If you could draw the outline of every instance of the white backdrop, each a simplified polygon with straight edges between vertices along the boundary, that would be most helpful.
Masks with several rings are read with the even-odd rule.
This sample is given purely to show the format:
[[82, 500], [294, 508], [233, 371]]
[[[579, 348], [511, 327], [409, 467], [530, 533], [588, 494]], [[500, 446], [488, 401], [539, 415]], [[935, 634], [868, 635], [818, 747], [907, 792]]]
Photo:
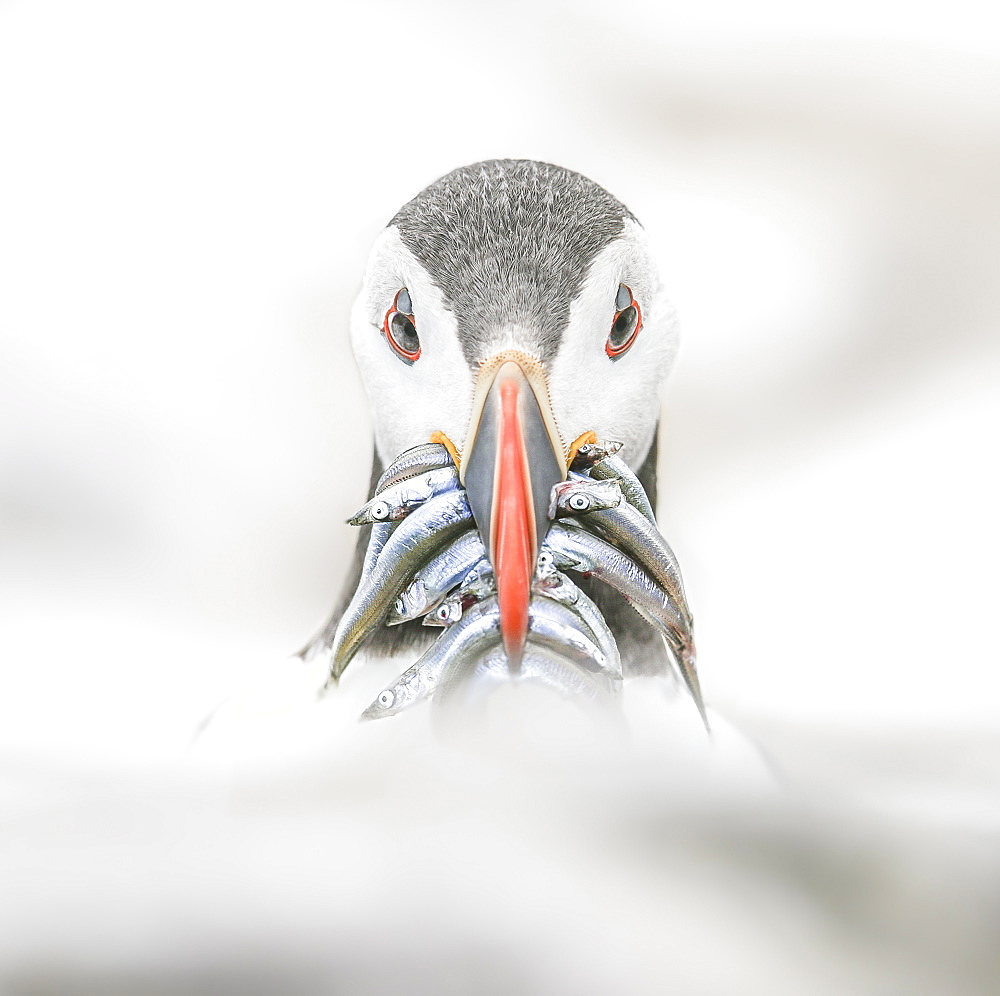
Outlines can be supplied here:
[[[870, 842], [869, 801], [894, 799], [892, 838], [864, 869], [836, 865], [887, 918], [892, 968], [829, 939], [819, 926], [802, 942], [812, 953], [799, 969], [749, 961], [736, 983], [651, 959], [653, 940], [631, 962], [633, 991], [801, 991], [811, 964], [846, 966], [851, 991], [885, 991], [943, 909], [965, 906], [965, 940], [929, 954], [941, 976], [927, 991], [969, 992], [984, 984], [986, 883], [1000, 881], [994, 860], [967, 844], [1000, 827], [1000, 682], [996, 646], [1000, 281], [1000, 63], [996, 31], [987, 3], [0, 3], [0, 794], [22, 850], [3, 900], [17, 936], [0, 952], [20, 992], [55, 972], [65, 991], [197, 991], [149, 965], [175, 964], [158, 918], [162, 909], [211, 907], [209, 836], [234, 860], [227, 883], [280, 867], [282, 846], [255, 859], [260, 824], [234, 826], [189, 750], [197, 723], [261, 676], [309, 706], [313, 679], [288, 657], [317, 627], [338, 591], [353, 536], [343, 521], [363, 500], [371, 449], [367, 405], [347, 345], [347, 317], [370, 243], [395, 210], [429, 181], [463, 163], [504, 155], [545, 159], [586, 173], [625, 201], [650, 231], [681, 318], [681, 356], [665, 395], [661, 456], [663, 530], [678, 551], [698, 624], [702, 684], [708, 701], [802, 785], [836, 786]], [[225, 904], [197, 964], [249, 941], [250, 923], [283, 952], [307, 920], [302, 887], [244, 915]], [[116, 869], [138, 858], [140, 878], [123, 877], [130, 903], [88, 904], [79, 880], [95, 846]], [[943, 828], [962, 853], [963, 881], [956, 894], [912, 885]], [[174, 829], [123, 845], [95, 798], [146, 813]], [[255, 805], [286, 812], [290, 831], [319, 845], [327, 826], [268, 787], [254, 789]], [[803, 893], [826, 915], [835, 904], [823, 887], [795, 891], [773, 922], [798, 922]], [[163, 898], [176, 848], [199, 870], [185, 893]], [[870, 889], [880, 862], [916, 847], [917, 858], [895, 869], [897, 891]], [[274, 727], [241, 773], [252, 782], [289, 728]], [[738, 949], [747, 926], [705, 913], [704, 937], [727, 936]], [[382, 815], [358, 816], [351, 832], [371, 844]], [[260, 991], [296, 992], [285, 963]], [[365, 777], [382, 784], [392, 756], [366, 761]], [[329, 818], [339, 794], [304, 784]], [[63, 848], [54, 859], [44, 840], [53, 811]], [[191, 809], [218, 804], [212, 831], [194, 820]], [[726, 838], [719, 862], [745, 847], [742, 830]], [[572, 991], [529, 967], [539, 991]], [[345, 991], [366, 991], [367, 968], [349, 975]], [[249, 991], [227, 975], [206, 991]], [[322, 783], [322, 748], [303, 765]], [[646, 899], [621, 900], [641, 921]], [[51, 937], [51, 916], [65, 917], [67, 929]], [[543, 890], [557, 912], [576, 907]], [[962, 878], [945, 859], [935, 876]], [[411, 884], [410, 903], [435, 890]]]

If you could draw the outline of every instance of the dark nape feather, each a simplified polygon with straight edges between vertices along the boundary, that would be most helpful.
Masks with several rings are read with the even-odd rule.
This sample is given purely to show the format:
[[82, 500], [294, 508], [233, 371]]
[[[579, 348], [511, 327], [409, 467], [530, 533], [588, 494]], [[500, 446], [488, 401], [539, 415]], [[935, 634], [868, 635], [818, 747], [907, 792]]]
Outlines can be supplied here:
[[[624, 597], [608, 585], [592, 579], [573, 579], [593, 600], [603, 615], [618, 644], [625, 676], [629, 677], [650, 674], [674, 673], [672, 660], [660, 634], [634, 610]], [[646, 457], [636, 475], [655, 511], [657, 496], [658, 427]]]
[[[339, 600], [323, 627], [298, 654], [303, 660], [309, 660], [322, 650], [328, 650], [332, 647], [338, 624], [348, 607], [359, 585], [372, 527], [368, 524], [358, 527], [358, 538], [353, 557], [343, 583]], [[420, 619], [391, 627], [379, 625], [361, 646], [379, 656], [391, 656], [409, 647], [422, 647], [430, 643], [438, 632], [422, 625]], [[374, 496], [375, 488], [384, 468], [376, 450], [373, 454], [373, 461], [368, 494], [369, 499]]]

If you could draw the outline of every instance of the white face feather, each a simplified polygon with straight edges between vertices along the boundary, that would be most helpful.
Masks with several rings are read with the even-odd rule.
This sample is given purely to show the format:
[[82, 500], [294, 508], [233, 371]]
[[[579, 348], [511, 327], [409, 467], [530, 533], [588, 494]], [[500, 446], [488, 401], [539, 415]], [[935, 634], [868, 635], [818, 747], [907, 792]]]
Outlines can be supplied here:
[[[639, 224], [627, 219], [624, 234], [601, 251], [594, 260], [578, 297], [572, 302], [569, 325], [564, 332], [562, 344], [549, 370], [550, 399], [559, 429], [568, 445], [586, 431], [594, 431], [599, 439], [611, 439], [624, 443], [620, 456], [633, 468], [642, 462], [651, 443], [660, 411], [659, 392], [677, 352], [677, 316], [661, 285], [654, 262], [649, 255], [645, 233]], [[614, 362], [607, 356], [605, 346], [616, 310], [615, 297], [620, 283], [630, 288], [642, 311], [643, 327], [629, 351]]]
[[[634, 467], [646, 456], [659, 415], [659, 390], [677, 351], [676, 313], [664, 295], [640, 225], [628, 220], [623, 234], [597, 255], [570, 310], [570, 319], [559, 349], [548, 370], [552, 410], [565, 446], [587, 431], [625, 443], [621, 456]], [[370, 257], [363, 288], [351, 313], [352, 344], [371, 404], [379, 455], [385, 465], [406, 448], [427, 442], [432, 432], [440, 429], [462, 450], [468, 430], [475, 379], [461, 348], [456, 320], [423, 267], [402, 243], [396, 228], [388, 228], [377, 240]], [[410, 366], [397, 357], [380, 330], [398, 289], [408, 287], [422, 353]], [[643, 327], [629, 351], [613, 362], [604, 351], [616, 309], [615, 298], [620, 283], [629, 286], [642, 311]], [[520, 328], [503, 329], [495, 351], [512, 348], [532, 353], [531, 341]]]
[[[377, 449], [385, 467], [404, 450], [427, 441], [433, 431], [442, 431], [460, 447], [464, 442], [470, 416], [474, 378], [462, 352], [455, 317], [444, 305], [441, 294], [424, 269], [400, 240], [397, 229], [388, 227], [376, 241], [370, 256], [363, 288], [352, 309], [351, 324], [352, 345], [371, 405]], [[408, 287], [421, 346], [421, 357], [410, 366], [397, 357], [382, 332], [383, 320], [399, 288]]]

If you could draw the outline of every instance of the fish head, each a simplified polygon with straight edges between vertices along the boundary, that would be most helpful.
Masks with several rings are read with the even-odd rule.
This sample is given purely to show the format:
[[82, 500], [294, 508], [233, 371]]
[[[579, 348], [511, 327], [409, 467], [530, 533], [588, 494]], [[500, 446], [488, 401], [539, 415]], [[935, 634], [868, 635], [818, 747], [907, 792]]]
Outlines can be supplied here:
[[417, 683], [415, 676], [411, 672], [407, 672], [392, 685], [382, 690], [375, 699], [361, 715], [361, 719], [377, 719], [396, 714], [403, 709], [416, 697], [417, 691], [416, 687]]
[[623, 497], [620, 485], [616, 479], [594, 480], [572, 479], [555, 485], [552, 490], [549, 509], [550, 518], [566, 515], [581, 515], [589, 512], [613, 508], [621, 504]]
[[390, 610], [386, 621], [389, 626], [417, 618], [425, 613], [431, 607], [431, 601], [424, 582], [421, 578], [417, 577], [398, 596]]
[[404, 703], [397, 697], [395, 689], [391, 687], [382, 690], [375, 699], [364, 711], [361, 715], [362, 719], [369, 720], [381, 718], [394, 714]]

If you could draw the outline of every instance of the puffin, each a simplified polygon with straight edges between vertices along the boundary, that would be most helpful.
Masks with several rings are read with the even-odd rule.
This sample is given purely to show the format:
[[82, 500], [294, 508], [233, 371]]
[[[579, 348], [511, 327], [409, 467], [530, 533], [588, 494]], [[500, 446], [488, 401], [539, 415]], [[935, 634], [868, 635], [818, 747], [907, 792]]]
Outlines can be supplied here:
[[[655, 510], [660, 391], [677, 353], [677, 320], [639, 221], [625, 205], [596, 182], [561, 166], [533, 160], [495, 159], [457, 168], [429, 185], [397, 211], [374, 243], [350, 320], [351, 344], [371, 406], [375, 436], [370, 491], [397, 455], [429, 441], [444, 444], [453, 459], [495, 573], [503, 644], [514, 667], [525, 644], [532, 576], [549, 522], [546, 513], [554, 486], [564, 481], [581, 446], [612, 439]], [[578, 582], [600, 610], [618, 645], [624, 676], [675, 674], [676, 665], [660, 636], [615, 589], [583, 577]], [[366, 651], [381, 657], [422, 649], [436, 634], [418, 620], [376, 628], [367, 639]], [[338, 606], [302, 656], [332, 645], [336, 628], [361, 580], [371, 525], [362, 526]]]

